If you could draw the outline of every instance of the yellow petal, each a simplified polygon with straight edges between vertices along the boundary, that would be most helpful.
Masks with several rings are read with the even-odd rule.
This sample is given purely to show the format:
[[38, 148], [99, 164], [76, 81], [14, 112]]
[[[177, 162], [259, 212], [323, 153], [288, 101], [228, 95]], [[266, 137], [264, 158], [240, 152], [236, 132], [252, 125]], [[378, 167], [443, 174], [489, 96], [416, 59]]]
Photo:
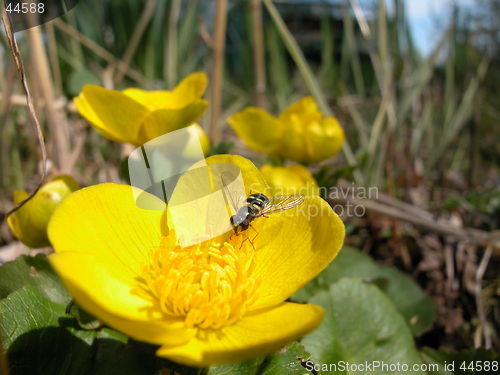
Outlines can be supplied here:
[[[50, 241], [57, 252], [73, 251], [93, 254], [113, 277], [129, 282], [140, 275], [140, 266], [146, 261], [149, 250], [159, 246], [161, 236], [168, 233], [165, 211], [140, 209], [136, 204], [131, 186], [108, 183], [81, 189], [65, 199], [55, 212], [49, 224], [48, 232]], [[140, 199], [148, 199], [155, 203], [165, 205], [157, 198], [146, 193]]]
[[344, 224], [329, 205], [322, 199], [316, 196], [309, 196], [300, 206], [283, 212], [270, 214], [268, 218], [259, 218], [254, 221], [258, 222], [259, 233], [254, 241], [258, 259], [254, 274], [262, 280], [258, 291], [259, 299], [252, 308], [257, 308], [269, 306], [283, 301], [315, 277], [335, 258], [343, 243], [345, 232]]
[[53, 254], [50, 258], [51, 263], [62, 279], [69, 292], [80, 307], [111, 327], [135, 339], [155, 344], [169, 343], [173, 345], [182, 344], [189, 339], [190, 333], [181, 323], [164, 317], [159, 307], [155, 305], [154, 301], [143, 298], [135, 292], [136, 283], [132, 280], [127, 283], [110, 275], [108, 269], [101, 264], [101, 260], [97, 255], [80, 252], [65, 251], [65, 252]]
[[308, 96], [290, 105], [280, 114], [279, 119], [285, 122], [290, 121], [290, 118], [296, 116], [302, 120], [300, 121], [306, 123], [311, 122], [318, 122], [322, 120], [323, 116], [316, 103], [312, 97]]
[[217, 364], [241, 361], [277, 351], [287, 343], [295, 340], [317, 327], [321, 323], [324, 313], [321, 307], [313, 305], [303, 305], [291, 303], [284, 303], [272, 308], [258, 311], [247, 315], [241, 320], [233, 325], [225, 327], [219, 330], [201, 331], [186, 344], [178, 346], [164, 345], [156, 352], [158, 356], [167, 358], [176, 362], [199, 367]]
[[308, 156], [315, 151], [308, 142], [305, 132], [305, 125], [302, 118], [295, 114], [293, 114], [285, 121], [281, 120], [285, 129], [283, 137], [281, 141], [280, 155], [288, 159], [300, 162], [307, 162]]
[[77, 108], [81, 115], [89, 121], [101, 135], [114, 141], [126, 142], [135, 144], [139, 133], [139, 127], [148, 113], [148, 109], [143, 105], [121, 92], [113, 90], [109, 90], [93, 85], [85, 85], [80, 95], [74, 101]]
[[316, 180], [312, 175], [307, 168], [302, 165], [298, 164], [294, 164], [286, 167], [300, 177], [304, 184], [308, 187], [306, 195], [319, 195], [320, 191], [319, 190], [318, 184]]
[[147, 91], [135, 88], [130, 88], [123, 91], [123, 93], [152, 110], [165, 109], [178, 109], [186, 106], [192, 102], [199, 100], [205, 91], [208, 81], [207, 77], [205, 73], [192, 73], [179, 83], [179, 84], [173, 91], [161, 90], [151, 91]]
[[297, 189], [303, 186], [301, 178], [295, 174], [284, 167], [273, 167], [269, 165], [263, 165], [260, 169], [264, 177], [269, 184], [273, 189], [273, 195], [283, 195], [298, 194]]
[[321, 148], [324, 154], [321, 159], [316, 159], [316, 161], [320, 161], [330, 157], [336, 154], [341, 150], [344, 140], [345, 135], [343, 129], [338, 121], [335, 117], [329, 117], [324, 119], [322, 125], [323, 129], [323, 133], [322, 142], [323, 146]]
[[227, 120], [238, 136], [245, 144], [249, 148], [255, 151], [271, 154], [275, 152], [279, 144], [283, 131], [281, 123], [274, 117], [262, 109], [254, 107], [249, 107], [244, 110], [235, 114]]
[[271, 194], [280, 196], [285, 195], [301, 194], [306, 195], [319, 195], [319, 189], [314, 178], [304, 166], [296, 164], [285, 167], [273, 167], [269, 165], [265, 165], [260, 168], [261, 172], [268, 183], [273, 189]]
[[208, 106], [207, 101], [199, 99], [181, 108], [173, 109], [160, 109], [152, 111], [143, 119], [138, 136], [133, 144], [139, 146], [153, 139], [169, 132], [183, 128], [192, 124], [202, 116]]
[[208, 83], [208, 79], [205, 73], [197, 72], [198, 73], [193, 73], [188, 76], [181, 81], [174, 90], [173, 92], [180, 104], [184, 103], [188, 103], [196, 100], [200, 98], [204, 93], [206, 89]]
[[251, 193], [260, 192], [265, 193], [269, 188], [261, 173], [255, 165], [249, 160], [240, 156], [236, 155], [230, 155], [225, 154], [221, 155], [215, 155], [208, 158], [206, 160], [208, 164], [224, 163], [236, 165], [241, 171], [243, 179], [245, 183], [245, 189], [248, 197]]

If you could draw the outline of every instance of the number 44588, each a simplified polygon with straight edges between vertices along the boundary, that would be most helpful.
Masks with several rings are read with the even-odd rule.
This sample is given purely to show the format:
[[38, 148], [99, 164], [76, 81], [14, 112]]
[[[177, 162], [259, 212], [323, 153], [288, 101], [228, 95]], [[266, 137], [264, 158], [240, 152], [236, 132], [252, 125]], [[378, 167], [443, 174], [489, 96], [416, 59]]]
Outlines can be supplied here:
[[12, 3], [8, 3], [6, 10], [9, 13], [44, 13], [44, 3], [39, 3], [34, 2], [30, 3], [17, 3], [13, 8]]
[[461, 363], [460, 368], [462, 370], [467, 370], [475, 372], [478, 371], [482, 371], [486, 372], [491, 371], [497, 373], [499, 366], [498, 361], [473, 361], [467, 362], [465, 361]]

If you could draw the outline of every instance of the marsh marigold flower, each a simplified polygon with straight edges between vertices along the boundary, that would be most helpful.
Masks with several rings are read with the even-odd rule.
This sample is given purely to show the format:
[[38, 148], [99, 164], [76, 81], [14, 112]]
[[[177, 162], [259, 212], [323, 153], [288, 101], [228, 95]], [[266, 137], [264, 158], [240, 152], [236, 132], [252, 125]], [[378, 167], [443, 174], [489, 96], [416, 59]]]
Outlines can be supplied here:
[[[54, 215], [49, 227], [49, 236], [56, 252], [50, 260], [78, 304], [110, 326], [138, 340], [160, 345], [156, 355], [181, 363], [196, 366], [239, 361], [275, 351], [319, 326], [324, 312], [319, 306], [286, 302], [287, 298], [313, 278], [331, 262], [341, 247], [344, 235], [344, 225], [327, 203], [315, 195], [307, 198], [301, 206], [285, 212], [271, 214], [268, 218], [258, 218], [252, 224], [260, 234], [252, 240], [244, 240], [246, 234], [234, 235], [230, 232], [181, 249], [167, 210], [142, 210], [135, 203], [130, 185], [103, 184], [82, 189], [64, 201]], [[268, 187], [255, 165], [242, 157], [219, 155], [207, 159], [207, 163], [233, 163], [240, 168], [247, 192], [265, 191]], [[164, 205], [155, 196], [148, 196], [151, 200]]]
[[[52, 215], [55, 209], [62, 201], [67, 196], [81, 187], [77, 183], [71, 176], [65, 175], [56, 176], [56, 177], [46, 184], [42, 186], [33, 198], [7, 218], [7, 222], [14, 235], [25, 245], [32, 248], [36, 248], [50, 246], [47, 234], [47, 226]], [[29, 197], [29, 193], [22, 191], [14, 191], [14, 203], [17, 205]]]
[[146, 91], [135, 88], [126, 89], [122, 91], [110, 90], [94, 85], [85, 85], [79, 96], [74, 99], [75, 104], [80, 114], [87, 119], [102, 136], [114, 141], [128, 143], [139, 146], [150, 140], [172, 131], [185, 127], [194, 123], [202, 116], [208, 105], [207, 101], [201, 98], [207, 86], [207, 76], [203, 73], [193, 73], [180, 82], [173, 91]]
[[290, 195], [294, 194], [313, 195], [319, 195], [319, 188], [316, 181], [307, 168], [299, 164], [295, 164], [284, 167], [274, 167], [269, 165], [265, 165], [260, 168], [261, 173], [266, 181], [272, 189], [274, 195]]
[[344, 138], [344, 131], [335, 117], [324, 117], [312, 97], [306, 97], [301, 100], [292, 104], [283, 111], [277, 119], [262, 109], [255, 107], [249, 107], [244, 110], [233, 115], [228, 121], [237, 134], [243, 141], [247, 147], [255, 151], [281, 157], [303, 163], [319, 162], [332, 156], [340, 151]]

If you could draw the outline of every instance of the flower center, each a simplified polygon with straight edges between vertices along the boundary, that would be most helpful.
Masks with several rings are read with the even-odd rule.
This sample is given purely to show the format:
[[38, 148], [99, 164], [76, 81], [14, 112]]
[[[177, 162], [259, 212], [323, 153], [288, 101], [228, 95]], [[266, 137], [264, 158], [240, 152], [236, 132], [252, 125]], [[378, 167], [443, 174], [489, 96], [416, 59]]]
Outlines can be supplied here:
[[212, 328], [216, 329], [234, 323], [243, 317], [247, 309], [255, 300], [258, 281], [252, 275], [256, 262], [254, 249], [247, 240], [242, 243], [242, 236], [238, 236], [235, 241], [219, 243], [214, 240], [205, 241], [182, 249], [178, 244], [175, 235], [172, 230], [168, 237], [162, 237], [160, 247], [150, 252], [150, 261], [143, 269], [144, 287], [158, 299], [162, 311], [169, 316], [184, 318], [185, 324], [190, 328], [197, 326], [201, 328]]

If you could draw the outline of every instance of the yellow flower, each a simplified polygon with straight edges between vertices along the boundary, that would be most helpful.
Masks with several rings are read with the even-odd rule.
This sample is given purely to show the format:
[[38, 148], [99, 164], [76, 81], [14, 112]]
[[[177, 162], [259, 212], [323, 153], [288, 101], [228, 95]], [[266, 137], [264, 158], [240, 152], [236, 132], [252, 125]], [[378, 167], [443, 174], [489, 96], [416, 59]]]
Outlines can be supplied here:
[[313, 195], [319, 195], [319, 188], [316, 181], [307, 168], [299, 164], [295, 164], [285, 167], [274, 167], [269, 165], [265, 165], [260, 168], [261, 173], [266, 181], [271, 187], [274, 195], [290, 195], [294, 194]]
[[[343, 224], [327, 203], [318, 197], [308, 197], [302, 205], [291, 210], [270, 214], [268, 218], [256, 218], [252, 224], [259, 233], [257, 237], [251, 228], [239, 235], [225, 234], [181, 249], [166, 210], [143, 210], [135, 204], [130, 185], [104, 184], [82, 189], [64, 201], [54, 215], [49, 227], [49, 237], [57, 253], [49, 258], [77, 303], [83, 308], [110, 326], [138, 340], [160, 345], [156, 355], [184, 364], [198, 366], [240, 361], [275, 351], [319, 326], [324, 312], [319, 306], [286, 302], [288, 297], [312, 279], [332, 261], [342, 245], [344, 234]], [[208, 163], [232, 163], [240, 168], [247, 193], [266, 190], [267, 186], [257, 168], [247, 160], [238, 156], [220, 155], [206, 159]], [[154, 196], [149, 195], [152, 204], [165, 205]], [[195, 219], [193, 212], [187, 212], [186, 220]]]
[[319, 162], [332, 156], [340, 151], [344, 138], [344, 131], [335, 117], [324, 117], [317, 107], [313, 97], [306, 97], [301, 100], [289, 106], [276, 118], [260, 108], [254, 107], [249, 107], [242, 111], [235, 114], [229, 119], [229, 123], [248, 148], [260, 152], [275, 156], [279, 156], [299, 162], [306, 163]]
[[[51, 246], [47, 236], [47, 225], [55, 209], [65, 197], [80, 188], [77, 182], [71, 176], [65, 175], [61, 175], [56, 177], [46, 184], [42, 186], [33, 198], [7, 218], [7, 222], [14, 235], [24, 244], [29, 247], [34, 248]], [[29, 193], [22, 191], [14, 191], [14, 203], [17, 204], [23, 201], [29, 197]]]
[[201, 98], [207, 86], [207, 76], [203, 73], [193, 73], [180, 82], [173, 91], [146, 91], [134, 88], [130, 88], [123, 91], [110, 90], [94, 85], [85, 85], [81, 93], [74, 101], [79, 113], [88, 120], [101, 135], [113, 141], [130, 143], [136, 146], [142, 145], [150, 140], [172, 131], [191, 125], [203, 115], [209, 103]]

